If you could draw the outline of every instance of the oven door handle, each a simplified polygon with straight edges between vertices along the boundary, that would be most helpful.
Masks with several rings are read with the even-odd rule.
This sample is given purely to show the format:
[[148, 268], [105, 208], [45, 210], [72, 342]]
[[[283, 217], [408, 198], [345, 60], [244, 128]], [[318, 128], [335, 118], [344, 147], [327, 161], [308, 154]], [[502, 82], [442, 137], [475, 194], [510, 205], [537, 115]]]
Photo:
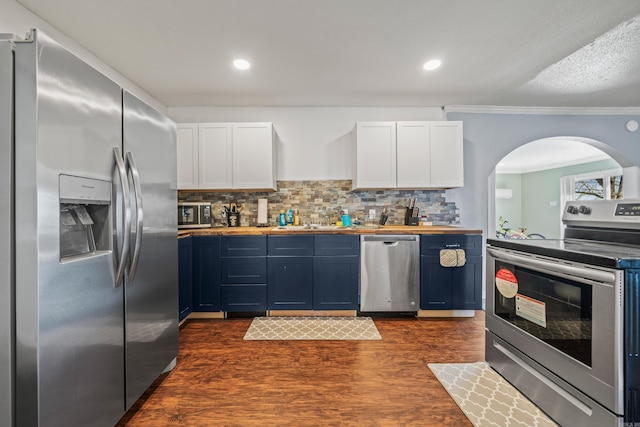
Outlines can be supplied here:
[[542, 270], [551, 274], [556, 274], [561, 273], [572, 278], [574, 280], [585, 283], [585, 279], [607, 284], [615, 284], [616, 280], [616, 276], [613, 272], [591, 269], [546, 261], [533, 258], [505, 252], [491, 248], [487, 248], [487, 252], [495, 258], [517, 265], [526, 266]]

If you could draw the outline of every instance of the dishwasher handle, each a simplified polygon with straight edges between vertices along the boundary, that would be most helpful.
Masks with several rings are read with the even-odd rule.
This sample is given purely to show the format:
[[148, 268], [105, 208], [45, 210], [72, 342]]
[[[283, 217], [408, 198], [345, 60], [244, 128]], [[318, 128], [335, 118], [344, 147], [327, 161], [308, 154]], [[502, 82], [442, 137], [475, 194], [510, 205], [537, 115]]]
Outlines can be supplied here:
[[403, 241], [414, 242], [419, 242], [419, 235], [361, 235], [360, 239], [362, 243], [363, 242], [382, 242], [386, 245], [396, 244]]

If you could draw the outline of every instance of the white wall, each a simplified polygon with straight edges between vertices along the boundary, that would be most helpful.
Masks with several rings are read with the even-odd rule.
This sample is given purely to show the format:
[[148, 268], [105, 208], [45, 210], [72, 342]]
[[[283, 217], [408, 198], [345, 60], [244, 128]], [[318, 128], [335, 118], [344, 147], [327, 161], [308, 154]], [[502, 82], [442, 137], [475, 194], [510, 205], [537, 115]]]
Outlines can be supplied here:
[[277, 180], [313, 180], [352, 179], [352, 157], [351, 144], [352, 132], [357, 121], [401, 121], [424, 120], [443, 120], [443, 112], [441, 108], [384, 108], [300, 107], [169, 107], [168, 114], [176, 123], [202, 122], [273, 122], [277, 138]]
[[0, 33], [6, 33], [15, 34], [24, 39], [31, 29], [35, 28], [43, 31], [66, 48], [104, 74], [118, 84], [159, 111], [166, 114], [167, 110], [166, 106], [127, 79], [115, 70], [100, 60], [76, 42], [36, 15], [14, 0], [0, 0]]

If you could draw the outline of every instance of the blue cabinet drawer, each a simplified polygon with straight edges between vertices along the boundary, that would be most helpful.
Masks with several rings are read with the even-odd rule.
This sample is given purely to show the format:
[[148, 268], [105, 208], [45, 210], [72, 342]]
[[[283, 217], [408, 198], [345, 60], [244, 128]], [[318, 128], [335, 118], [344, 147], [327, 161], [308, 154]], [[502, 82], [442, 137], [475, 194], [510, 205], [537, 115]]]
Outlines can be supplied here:
[[221, 236], [221, 257], [227, 257], [262, 256], [266, 256], [266, 236]]
[[221, 276], [220, 280], [222, 284], [262, 284], [267, 283], [267, 262], [266, 257], [236, 257], [226, 258], [222, 257], [220, 261]]
[[268, 256], [313, 256], [313, 246], [314, 236], [310, 235], [306, 235], [302, 236], [268, 236]]
[[332, 256], [355, 255], [359, 255], [360, 244], [359, 244], [359, 235], [314, 235], [314, 255], [319, 256]]
[[464, 234], [459, 235], [421, 235], [421, 256], [439, 255], [441, 249], [464, 249], [467, 256], [482, 256], [482, 235], [478, 234]]
[[255, 311], [266, 311], [267, 307], [267, 287], [265, 283], [260, 285], [221, 285], [221, 310], [228, 312]]

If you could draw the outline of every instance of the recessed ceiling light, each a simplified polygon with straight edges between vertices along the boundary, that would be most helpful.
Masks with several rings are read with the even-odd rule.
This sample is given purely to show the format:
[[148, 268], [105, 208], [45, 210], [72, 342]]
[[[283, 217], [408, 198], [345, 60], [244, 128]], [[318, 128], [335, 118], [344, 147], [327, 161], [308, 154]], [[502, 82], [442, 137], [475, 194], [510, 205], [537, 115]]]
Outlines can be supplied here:
[[240, 70], [246, 70], [250, 68], [250, 64], [247, 60], [241, 59], [235, 59], [233, 63], [234, 67]]
[[437, 59], [432, 59], [434, 60], [430, 60], [425, 63], [424, 62], [423, 69], [426, 70], [434, 70], [440, 67], [441, 65], [441, 61]]

